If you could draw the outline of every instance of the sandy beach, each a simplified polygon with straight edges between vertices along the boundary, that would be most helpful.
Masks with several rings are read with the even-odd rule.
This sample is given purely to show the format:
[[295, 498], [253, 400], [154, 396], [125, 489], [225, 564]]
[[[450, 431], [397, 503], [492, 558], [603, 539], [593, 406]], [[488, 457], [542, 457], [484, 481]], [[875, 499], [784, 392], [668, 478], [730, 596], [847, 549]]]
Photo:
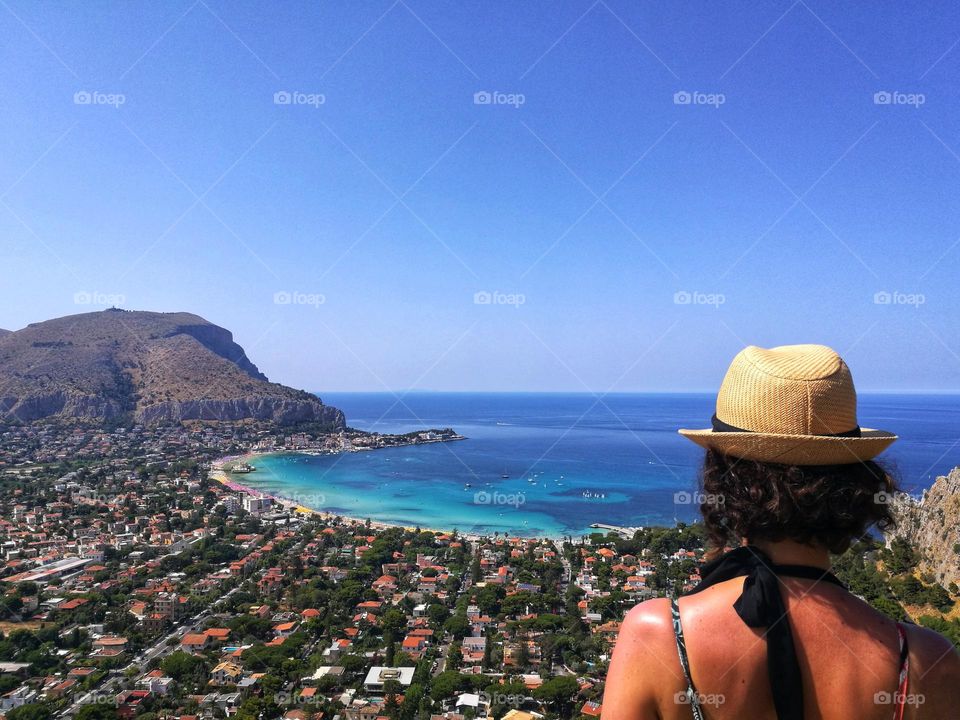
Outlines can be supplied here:
[[[271, 452], [252, 452], [241, 455], [223, 457], [213, 462], [207, 477], [235, 492], [259, 498], [269, 498], [275, 504], [289, 512], [316, 517], [326, 522], [332, 522], [338, 519], [352, 524], [379, 530], [394, 528], [400, 528], [410, 531], [417, 530], [416, 526], [393, 523], [339, 513], [334, 513], [308, 507], [291, 499], [251, 487], [235, 480], [231, 476], [223, 467], [236, 463], [245, 463], [253, 465], [256, 458], [280, 453], [272, 450]], [[420, 527], [420, 531], [426, 531], [438, 534], [451, 534], [452, 530], [424, 527]], [[482, 535], [457, 532], [460, 536], [472, 541], [482, 540]]]

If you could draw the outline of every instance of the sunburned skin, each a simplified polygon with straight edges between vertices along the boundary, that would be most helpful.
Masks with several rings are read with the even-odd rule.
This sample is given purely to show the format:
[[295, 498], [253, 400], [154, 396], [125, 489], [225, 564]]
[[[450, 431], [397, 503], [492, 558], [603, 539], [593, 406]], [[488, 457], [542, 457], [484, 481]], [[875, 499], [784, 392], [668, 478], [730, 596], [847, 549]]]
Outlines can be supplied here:
[[[805, 720], [892, 720], [896, 708], [891, 699], [898, 686], [899, 647], [896, 623], [839, 586], [798, 578], [782, 577], [781, 589], [793, 634], [804, 690]], [[732, 608], [742, 590], [743, 578], [735, 578], [678, 601], [692, 674], [707, 720], [776, 720], [768, 678], [764, 632], [747, 627]], [[689, 720], [695, 716], [685, 696], [686, 687], [672, 625], [669, 600], [660, 598], [641, 603], [628, 613], [621, 628], [606, 682], [601, 720]], [[960, 706], [960, 658], [950, 642], [935, 632], [913, 625], [906, 625], [910, 654], [910, 677], [904, 719], [928, 718], [935, 720], [957, 717]], [[786, 541], [775, 543], [755, 543], [776, 563], [830, 568], [827, 550]]]

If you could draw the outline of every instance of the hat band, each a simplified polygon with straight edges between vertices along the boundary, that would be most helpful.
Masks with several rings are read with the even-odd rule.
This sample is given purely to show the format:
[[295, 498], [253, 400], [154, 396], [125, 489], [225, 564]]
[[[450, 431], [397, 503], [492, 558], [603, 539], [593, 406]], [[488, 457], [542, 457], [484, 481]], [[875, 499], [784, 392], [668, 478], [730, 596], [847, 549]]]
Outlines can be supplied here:
[[[714, 414], [712, 417], [712, 428], [713, 432], [736, 432], [751, 433], [756, 432], [731, 425], [722, 421]], [[830, 434], [830, 433], [817, 434], [818, 437], [861, 437], [861, 429], [858, 424], [853, 429], [843, 432]]]

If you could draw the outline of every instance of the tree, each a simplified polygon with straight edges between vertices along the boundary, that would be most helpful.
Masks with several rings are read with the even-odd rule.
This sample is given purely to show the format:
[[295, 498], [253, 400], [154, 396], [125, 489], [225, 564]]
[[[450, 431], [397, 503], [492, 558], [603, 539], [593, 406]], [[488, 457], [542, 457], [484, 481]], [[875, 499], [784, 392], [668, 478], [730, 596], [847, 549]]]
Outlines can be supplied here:
[[93, 704], [85, 705], [81, 707], [76, 716], [76, 720], [116, 720], [118, 717], [116, 707], [102, 703], [95, 703]]
[[892, 541], [889, 550], [882, 553], [883, 560], [888, 570], [893, 574], [899, 574], [909, 572], [915, 568], [919, 560], [918, 554], [908, 541], [898, 537]]
[[459, 673], [454, 671], [443, 671], [433, 680], [431, 692], [431, 696], [436, 702], [452, 696], [461, 686], [461, 677]]
[[442, 627], [443, 625], [450, 616], [450, 611], [443, 605], [439, 603], [433, 603], [428, 607], [427, 614], [432, 625], [436, 628]]
[[382, 615], [380, 623], [384, 636], [389, 640], [396, 639], [397, 635], [406, 627], [407, 622], [406, 617], [402, 611], [392, 608]]
[[470, 625], [464, 613], [459, 613], [448, 618], [444, 624], [444, 630], [456, 639], [461, 639], [467, 636], [470, 631]]
[[183, 682], [187, 680], [206, 681], [206, 664], [204, 660], [194, 655], [181, 651], [177, 651], [164, 658], [161, 664], [163, 672], [178, 682]]
[[52, 713], [43, 705], [38, 703], [31, 703], [12, 710], [6, 713], [7, 720], [48, 720], [52, 717]]
[[568, 717], [572, 705], [572, 698], [579, 689], [579, 684], [574, 676], [561, 676], [549, 679], [533, 692], [534, 697], [555, 707], [561, 716]]
[[339, 664], [349, 673], [356, 673], [366, 667], [366, 660], [356, 655], [346, 655], [340, 659]]

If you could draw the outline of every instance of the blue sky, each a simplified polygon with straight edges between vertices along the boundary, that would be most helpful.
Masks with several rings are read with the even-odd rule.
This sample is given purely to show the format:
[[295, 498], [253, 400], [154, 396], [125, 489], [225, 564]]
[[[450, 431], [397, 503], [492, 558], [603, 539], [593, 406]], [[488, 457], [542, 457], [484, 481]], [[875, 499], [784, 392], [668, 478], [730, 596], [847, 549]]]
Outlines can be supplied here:
[[960, 195], [959, 8], [949, 2], [912, 5], [805, 2], [642, 4], [619, 1], [456, 4], [415, 0], [319, 4], [200, 2], [66, 4], [5, 1], [0, 4], [0, 267], [0, 327], [15, 329], [33, 321], [100, 308], [114, 300], [131, 309], [190, 310], [228, 328], [271, 379], [315, 390], [702, 390], [716, 388], [731, 357], [745, 344], [826, 343], [846, 356], [861, 390], [960, 390]]

